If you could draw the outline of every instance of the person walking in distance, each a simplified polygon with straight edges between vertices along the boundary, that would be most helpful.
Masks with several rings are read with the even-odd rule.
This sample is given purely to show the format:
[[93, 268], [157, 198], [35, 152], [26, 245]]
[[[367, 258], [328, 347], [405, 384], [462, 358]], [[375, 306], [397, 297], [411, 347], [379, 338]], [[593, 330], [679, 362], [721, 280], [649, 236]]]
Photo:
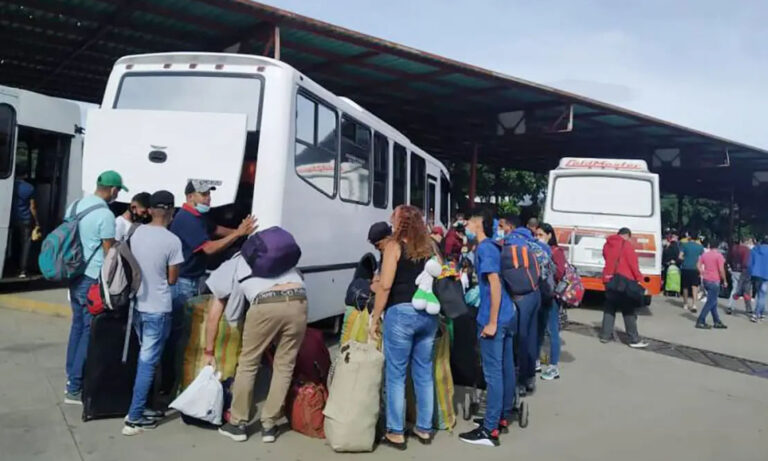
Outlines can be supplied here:
[[[639, 270], [637, 255], [631, 241], [631, 231], [627, 228], [621, 228], [618, 233], [607, 238], [603, 250], [603, 257], [605, 261], [605, 266], [603, 272], [603, 281], [606, 285], [615, 275], [620, 275], [630, 281], [642, 282], [642, 276]], [[604, 310], [600, 340], [603, 344], [609, 342], [613, 336], [616, 312], [621, 311], [623, 316], [626, 332], [629, 338], [629, 346], [633, 348], [643, 348], [649, 345], [640, 339], [637, 324], [636, 304], [624, 293], [606, 288]]]
[[766, 305], [766, 298], [768, 295], [768, 236], [764, 236], [759, 245], [755, 245], [750, 254], [749, 270], [757, 289], [757, 299], [754, 313], [751, 317], [751, 321], [756, 323], [764, 320]]
[[106, 171], [98, 176], [96, 190], [93, 195], [86, 196], [70, 205], [67, 210], [65, 216], [83, 215], [78, 225], [78, 233], [87, 265], [83, 275], [71, 281], [69, 287], [70, 302], [73, 314], [66, 355], [67, 391], [65, 399], [66, 404], [82, 404], [82, 384], [83, 372], [89, 341], [92, 316], [87, 308], [87, 294], [90, 287], [97, 283], [105, 255], [113, 244], [115, 235], [115, 217], [107, 205], [116, 199], [120, 190], [128, 190], [123, 184], [121, 176], [116, 171]]
[[493, 217], [486, 212], [472, 215], [468, 223], [467, 229], [476, 235], [478, 243], [475, 260], [480, 290], [480, 304], [477, 315], [477, 325], [483, 373], [487, 384], [486, 410], [484, 418], [474, 421], [479, 425], [475, 430], [458, 435], [461, 440], [471, 444], [491, 446], [499, 446], [499, 430], [507, 428], [515, 402], [515, 392], [516, 384], [514, 354], [514, 332], [516, 328], [516, 312], [511, 298], [501, 283], [501, 245], [493, 240]]
[[733, 245], [729, 252], [727, 261], [731, 271], [732, 289], [729, 298], [726, 313], [730, 316], [733, 312], [733, 303], [739, 297], [743, 297], [747, 314], [751, 314], [751, 278], [748, 271], [750, 255], [750, 250], [747, 245], [750, 238], [744, 238], [738, 243]]
[[[690, 232], [686, 232], [684, 241], [681, 246], [680, 258], [682, 259], [681, 272], [681, 285], [683, 297], [683, 308], [695, 313], [697, 311], [696, 304], [701, 277], [698, 268], [698, 260], [705, 251], [701, 243], [692, 236], [696, 235]], [[690, 298], [690, 304], [687, 302]]]
[[128, 436], [135, 435], [146, 429], [153, 429], [165, 413], [146, 409], [146, 400], [155, 377], [155, 372], [171, 329], [172, 300], [170, 286], [174, 285], [178, 278], [179, 265], [183, 262], [182, 245], [180, 239], [166, 228], [172, 219], [174, 207], [174, 197], [170, 192], [162, 190], [152, 194], [149, 200], [151, 220], [149, 224], [139, 226], [130, 237], [130, 248], [141, 270], [142, 278], [136, 301], [134, 320], [134, 326], [140, 339], [140, 349], [132, 399], [128, 414], [125, 418], [122, 434]]
[[417, 207], [401, 205], [394, 210], [392, 217], [393, 233], [384, 246], [381, 272], [369, 329], [369, 338], [376, 339], [381, 337], [380, 319], [384, 313], [383, 344], [385, 358], [386, 416], [387, 431], [381, 442], [400, 450], [406, 449], [405, 432], [405, 394], [406, 374], [409, 364], [416, 398], [417, 414], [416, 423], [413, 431], [420, 443], [428, 444], [432, 441], [434, 404], [433, 350], [439, 319], [425, 310], [417, 310], [411, 303], [417, 288], [416, 279], [423, 272], [426, 262], [435, 255], [434, 244], [425, 225], [423, 215]]
[[699, 258], [698, 267], [699, 271], [702, 275], [703, 284], [706, 295], [706, 301], [698, 318], [695, 327], [699, 329], [707, 329], [711, 328], [706, 322], [707, 315], [711, 312], [714, 324], [714, 328], [721, 329], [728, 328], [721, 321], [717, 309], [717, 305], [720, 289], [721, 282], [725, 282], [726, 278], [725, 269], [725, 260], [722, 254], [718, 249], [717, 245], [713, 239], [710, 239], [708, 243], [708, 250]]

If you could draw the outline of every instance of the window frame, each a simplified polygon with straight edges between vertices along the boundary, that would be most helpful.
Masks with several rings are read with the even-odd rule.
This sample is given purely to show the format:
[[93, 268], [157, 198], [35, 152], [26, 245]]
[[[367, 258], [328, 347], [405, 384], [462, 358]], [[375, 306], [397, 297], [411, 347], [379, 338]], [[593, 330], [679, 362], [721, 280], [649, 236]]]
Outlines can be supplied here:
[[[409, 157], [408, 164], [409, 168], [407, 177], [408, 179], [408, 204], [419, 208], [426, 217], [427, 209], [426, 211], [427, 203], [427, 189], [428, 185], [427, 172], [427, 163], [426, 158], [413, 151], [409, 151]], [[414, 175], [414, 157], [418, 158], [423, 163], [423, 199], [421, 205], [417, 205], [413, 203], [413, 191], [414, 185], [412, 182]]]
[[[340, 161], [340, 152], [341, 130], [339, 110], [334, 106], [303, 87], [298, 87], [294, 99], [293, 136], [293, 154], [294, 172], [298, 178], [323, 195], [331, 200], [335, 199], [338, 194], [338, 188]], [[298, 143], [306, 147], [314, 147], [322, 149], [330, 153], [330, 151], [320, 146], [317, 139], [318, 135], [319, 108], [321, 104], [335, 114], [337, 139], [336, 140], [336, 147], [334, 155], [335, 163], [334, 162], [333, 192], [331, 195], [304, 177], [298, 172], [296, 162], [297, 154], [296, 145]], [[314, 120], [314, 145], [311, 146], [296, 137], [296, 117], [298, 114], [298, 96], [303, 97], [315, 103]]]
[[[440, 173], [439, 185], [440, 189], [440, 221], [444, 226], [448, 227], [451, 221], [450, 212], [450, 205], [451, 187], [452, 185], [450, 181], [442, 170]], [[443, 199], [445, 196], [445, 204]], [[445, 193], [443, 190], [445, 187]]]
[[[385, 135], [375, 130], [374, 129], [373, 139], [372, 172], [372, 179], [371, 183], [372, 187], [371, 202], [374, 208], [383, 209], [388, 209], [390, 201], [390, 159], [391, 155], [390, 148], [392, 144], [391, 140]], [[383, 205], [377, 205], [375, 198], [376, 170], [376, 142], [377, 138], [383, 139], [385, 144], [384, 149], [384, 169], [385, 175], [383, 183], [384, 187]]]
[[[344, 202], [368, 206], [372, 203], [373, 185], [373, 176], [372, 172], [373, 160], [373, 136], [374, 130], [369, 126], [353, 116], [343, 112], [342, 111], [337, 125], [338, 127], [338, 147], [337, 184], [336, 188], [338, 192], [339, 199]], [[340, 183], [342, 178], [341, 171], [341, 148], [343, 135], [341, 127], [345, 118], [349, 121], [363, 127], [367, 128], [370, 138], [370, 142], [368, 154], [369, 175], [368, 192], [368, 200], [365, 202], [342, 198]]]
[[17, 125], [17, 114], [15, 109], [11, 104], [5, 103], [0, 103], [0, 108], [8, 107], [9, 112], [8, 141], [6, 146], [0, 146], [0, 155], [3, 149], [7, 148], [7, 156], [8, 154], [7, 164], [4, 170], [0, 170], [0, 179], [7, 179], [13, 176], [15, 168], [15, 145]]
[[[392, 206], [393, 210], [396, 206], [409, 204], [409, 160], [408, 149], [403, 145], [395, 141], [393, 144], [392, 155]], [[403, 161], [404, 169], [404, 184], [402, 188], [403, 198], [402, 202], [396, 204], [395, 195], [395, 191], [397, 188], [395, 186], [395, 171], [397, 170], [395, 166], [395, 161], [398, 155], [396, 151], [398, 147], [402, 148], [404, 163]]]

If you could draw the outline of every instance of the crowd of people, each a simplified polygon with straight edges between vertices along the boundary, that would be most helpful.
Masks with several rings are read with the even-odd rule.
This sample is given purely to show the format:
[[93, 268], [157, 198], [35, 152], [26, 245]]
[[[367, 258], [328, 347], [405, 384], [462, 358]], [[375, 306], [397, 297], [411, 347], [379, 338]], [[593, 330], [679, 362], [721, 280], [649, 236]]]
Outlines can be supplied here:
[[[722, 297], [728, 298], [725, 310], [726, 315], [734, 315], [734, 302], [743, 299], [745, 312], [752, 322], [759, 323], [765, 319], [766, 297], [768, 290], [768, 236], [758, 243], [754, 238], [746, 236], [730, 245], [714, 238], [706, 239], [694, 231], [684, 231], [681, 238], [677, 231], [669, 230], [665, 239], [662, 260], [664, 272], [665, 290], [668, 294], [682, 294], [684, 310], [699, 314], [694, 327], [701, 329], [724, 329], [728, 328], [721, 320], [718, 309], [718, 299]], [[680, 274], [679, 287], [676, 280], [678, 269]], [[712, 317], [713, 323], [707, 324], [708, 315]], [[697, 305], [703, 300], [700, 313]], [[756, 301], [753, 309], [752, 299]]]

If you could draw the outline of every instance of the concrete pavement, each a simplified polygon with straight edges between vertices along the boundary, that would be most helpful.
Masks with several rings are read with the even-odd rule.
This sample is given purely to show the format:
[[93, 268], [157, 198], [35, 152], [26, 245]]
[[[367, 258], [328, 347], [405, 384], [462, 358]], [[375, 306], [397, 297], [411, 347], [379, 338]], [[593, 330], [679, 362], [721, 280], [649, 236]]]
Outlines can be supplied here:
[[[453, 434], [441, 432], [432, 446], [425, 447], [413, 442], [403, 454], [383, 446], [371, 454], [353, 455], [355, 459], [387, 460], [396, 459], [492, 460], [527, 459], [556, 460], [635, 460], [662, 459], [689, 460], [765, 460], [768, 447], [768, 380], [649, 352], [636, 351], [618, 343], [600, 344], [595, 338], [567, 331], [563, 332], [564, 348], [561, 380], [540, 383], [536, 395], [526, 398], [532, 410], [528, 429], [513, 428], [510, 434], [502, 437], [502, 447], [494, 449], [464, 445], [455, 435], [471, 426], [462, 420]], [[63, 405], [64, 361], [69, 319], [4, 309], [0, 313], [0, 459], [17, 460], [197, 460], [234, 459], [329, 460], [339, 458], [322, 442], [288, 431], [273, 445], [262, 444], [258, 436], [240, 445], [211, 431], [185, 426], [179, 419], [172, 419], [157, 429], [132, 438], [120, 435], [121, 420], [81, 422], [81, 407]], [[680, 309], [662, 298], [654, 301], [649, 314], [640, 318], [641, 334], [768, 362], [765, 352], [768, 324], [754, 325], [741, 318], [724, 317], [731, 327], [725, 331], [698, 331]], [[585, 323], [600, 322], [599, 309], [571, 309], [570, 318]]]

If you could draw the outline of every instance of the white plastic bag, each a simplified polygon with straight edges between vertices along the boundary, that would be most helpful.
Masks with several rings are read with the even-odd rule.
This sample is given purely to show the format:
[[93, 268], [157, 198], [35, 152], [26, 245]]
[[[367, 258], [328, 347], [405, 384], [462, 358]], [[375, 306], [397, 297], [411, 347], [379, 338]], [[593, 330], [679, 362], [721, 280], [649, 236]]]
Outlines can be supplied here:
[[208, 422], [215, 425], [222, 425], [223, 397], [223, 388], [220, 381], [221, 374], [215, 371], [213, 367], [209, 365], [204, 367], [193, 381], [170, 405], [170, 407], [176, 409], [182, 414]]

